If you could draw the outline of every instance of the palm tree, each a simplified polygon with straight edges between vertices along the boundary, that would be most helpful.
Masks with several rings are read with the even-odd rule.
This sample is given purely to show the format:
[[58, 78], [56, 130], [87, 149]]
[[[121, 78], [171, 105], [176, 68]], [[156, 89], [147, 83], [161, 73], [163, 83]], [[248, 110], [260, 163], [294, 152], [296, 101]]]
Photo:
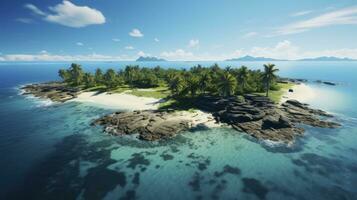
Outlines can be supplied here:
[[95, 80], [92, 74], [88, 73], [85, 73], [83, 78], [83, 82], [84, 82], [86, 88], [89, 88], [95, 86]]
[[193, 75], [190, 75], [190, 76], [186, 78], [186, 90], [190, 92], [192, 98], [193, 97], [196, 95], [196, 94], [199, 87], [199, 81], [197, 77]]
[[168, 83], [169, 89], [170, 89], [172, 94], [177, 95], [181, 90], [183, 86], [183, 82], [182, 78], [178, 75], [174, 75], [176, 76], [172, 76], [169, 80]]
[[116, 72], [112, 69], [108, 69], [106, 73], [104, 75], [104, 84], [106, 85], [107, 89], [112, 89], [116, 87], [117, 85], [117, 76]]
[[96, 84], [99, 85], [103, 84], [103, 74], [101, 69], [99, 68], [97, 69], [96, 69], [94, 77], [95, 81]]
[[70, 75], [68, 71], [69, 70], [61, 69], [58, 71], [59, 76], [62, 78], [63, 82], [67, 82], [71, 80], [68, 79], [70, 79]]
[[201, 73], [200, 74], [198, 82], [198, 86], [200, 90], [201, 93], [205, 93], [207, 89], [209, 84], [210, 84], [211, 80], [210, 74], [206, 71], [205, 71]]
[[70, 68], [69, 71], [71, 77], [71, 81], [74, 86], [78, 86], [82, 84], [84, 73], [81, 67], [81, 65], [73, 63]]
[[264, 64], [264, 73], [262, 74], [262, 78], [265, 85], [266, 93], [266, 95], [268, 98], [270, 86], [273, 80], [274, 80], [278, 77], [274, 74], [280, 70], [275, 68], [274, 69], [275, 65], [273, 64], [267, 63], [269, 64]]
[[221, 72], [218, 79], [217, 86], [220, 93], [224, 96], [229, 96], [234, 93], [234, 91], [236, 87], [237, 82], [235, 77], [231, 74], [228, 72]]
[[237, 79], [238, 79], [238, 83], [241, 87], [244, 92], [245, 87], [246, 89], [247, 84], [247, 80], [249, 75], [248, 68], [245, 66], [243, 66], [239, 69]]

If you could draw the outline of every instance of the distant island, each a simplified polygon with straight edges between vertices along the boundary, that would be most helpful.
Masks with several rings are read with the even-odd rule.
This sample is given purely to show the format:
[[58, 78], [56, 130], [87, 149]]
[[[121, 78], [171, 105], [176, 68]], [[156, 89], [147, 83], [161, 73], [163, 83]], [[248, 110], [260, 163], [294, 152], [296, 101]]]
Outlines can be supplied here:
[[307, 58], [294, 60], [282, 59], [278, 59], [262, 57], [255, 57], [247, 55], [247, 56], [242, 57], [238, 58], [228, 59], [225, 61], [357, 61], [356, 59], [346, 58], [348, 57], [343, 58], [335, 57], [331, 57], [325, 56], [313, 58]]
[[225, 61], [284, 61], [286, 60], [272, 59], [274, 58], [259, 57], [255, 57], [247, 55], [247, 56], [242, 57], [238, 58], [228, 59]]
[[145, 57], [141, 56], [137, 59], [135, 60], [138, 62], [151, 62], [164, 61], [168, 61], [166, 60], [161, 58], [153, 57]]
[[93, 122], [92, 125], [100, 125], [108, 133], [115, 135], [139, 134], [139, 139], [151, 141], [170, 138], [186, 130], [203, 126], [207, 128], [223, 124], [258, 139], [282, 142], [289, 144], [295, 141], [296, 137], [302, 135], [305, 129], [298, 125], [302, 123], [307, 125], [324, 128], [335, 128], [341, 125], [324, 119], [333, 116], [321, 110], [311, 109], [308, 105], [289, 98], [285, 102], [281, 101], [282, 96], [289, 91], [292, 92], [298, 86], [288, 80], [280, 78], [277, 74], [278, 70], [274, 64], [265, 64], [263, 70], [252, 70], [244, 66], [237, 68], [222, 68], [215, 64], [210, 67], [204, 67], [198, 65], [189, 69], [165, 69], [158, 66], [153, 68], [134, 66], [128, 66], [121, 70], [108, 69], [104, 72], [99, 68], [93, 73], [84, 71], [80, 65], [72, 64], [69, 69], [60, 69], [58, 73], [62, 81], [34, 84], [30, 84], [23, 87], [24, 95], [31, 95], [41, 98], [46, 98], [61, 103], [70, 101], [96, 103], [108, 106], [113, 105], [119, 105], [119, 108], [129, 110], [124, 112], [117, 112], [101, 117]]
[[324, 57], [310, 58], [300, 59], [297, 61], [357, 61], [356, 59], [346, 58], [346, 57], [344, 58], [332, 57], [322, 56]]

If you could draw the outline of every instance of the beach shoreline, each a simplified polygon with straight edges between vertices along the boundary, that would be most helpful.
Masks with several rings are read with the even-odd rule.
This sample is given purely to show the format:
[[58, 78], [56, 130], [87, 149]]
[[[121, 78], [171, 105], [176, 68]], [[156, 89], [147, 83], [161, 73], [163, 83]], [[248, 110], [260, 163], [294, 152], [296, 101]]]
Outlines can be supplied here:
[[162, 100], [163, 99], [159, 99], [147, 97], [140, 97], [133, 95], [124, 93], [109, 93], [105, 92], [101, 93], [95, 92], [82, 92], [75, 98], [68, 101], [71, 102], [76, 102], [87, 103], [101, 107], [131, 111], [136, 110], [157, 110]]
[[288, 100], [296, 100], [303, 103], [306, 103], [312, 99], [316, 97], [316, 95], [313, 89], [308, 84], [302, 83], [297, 83], [299, 84], [295, 84], [291, 89], [292, 89], [292, 93], [288, 90], [282, 95], [280, 99], [279, 104], [281, 104], [287, 101]]

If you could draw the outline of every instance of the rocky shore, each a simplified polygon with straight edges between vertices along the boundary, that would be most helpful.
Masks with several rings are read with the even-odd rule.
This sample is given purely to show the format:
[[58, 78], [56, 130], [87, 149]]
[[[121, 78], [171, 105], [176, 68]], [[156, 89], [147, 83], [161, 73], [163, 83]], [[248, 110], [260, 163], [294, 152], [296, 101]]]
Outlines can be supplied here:
[[[338, 128], [340, 124], [330, 121], [323, 120], [320, 118], [331, 118], [331, 115], [321, 110], [309, 108], [307, 104], [303, 104], [294, 100], [289, 100], [281, 105], [276, 105], [268, 98], [256, 95], [245, 95], [242, 99], [234, 97], [229, 98], [205, 97], [198, 99], [196, 104], [199, 109], [211, 113], [214, 117], [217, 123], [225, 123], [232, 126], [236, 130], [246, 133], [258, 139], [262, 139], [287, 143], [293, 142], [297, 136], [301, 136], [305, 130], [297, 125], [304, 124], [316, 127], [327, 128]], [[105, 131], [111, 134], [117, 135], [138, 133], [140, 139], [147, 140], [156, 140], [169, 138], [193, 127], [190, 118], [184, 117], [177, 117], [174, 111], [135, 111], [131, 112], [124, 112], [114, 113], [103, 117], [95, 121], [92, 125], [103, 125]]]
[[216, 124], [213, 116], [207, 113], [203, 113], [199, 111], [195, 112], [167, 110], [169, 111], [149, 110], [143, 110], [145, 111], [118, 112], [105, 116], [94, 121], [91, 125], [99, 125], [104, 126], [104, 131], [113, 135], [122, 135], [139, 134], [139, 139], [147, 140], [151, 141], [155, 140], [171, 138], [181, 132], [187, 130], [201, 126], [211, 127]]
[[23, 95], [32, 95], [36, 97], [42, 98], [49, 99], [54, 102], [63, 102], [76, 98], [80, 91], [80, 89], [70, 87], [65, 84], [61, 82], [49, 82], [45, 83], [33, 84], [26, 85], [21, 88], [24, 91]]
[[[148, 140], [157, 140], [170, 138], [184, 131], [201, 126], [224, 123], [229, 125], [240, 132], [244, 132], [258, 139], [260, 139], [290, 143], [294, 141], [296, 137], [304, 134], [304, 129], [298, 124], [303, 124], [323, 128], [338, 128], [340, 124], [326, 119], [330, 118], [333, 119], [333, 116], [321, 110], [311, 108], [306, 104], [301, 103], [295, 100], [288, 100], [280, 105], [275, 104], [267, 97], [249, 94], [242, 97], [231, 97], [227, 98], [206, 96], [195, 99], [195, 106], [200, 110], [195, 113], [186, 111], [162, 110], [149, 110], [122, 112], [118, 112], [102, 117], [94, 122], [93, 125], [100, 125], [104, 127], [105, 132], [115, 135], [120, 135], [139, 134], [139, 139]], [[48, 82], [50, 83], [33, 84], [22, 87], [24, 91], [24, 95], [30, 94], [40, 98], [46, 98], [56, 102], [64, 102], [76, 98], [82, 91], [77, 88], [71, 88], [60, 82]]]

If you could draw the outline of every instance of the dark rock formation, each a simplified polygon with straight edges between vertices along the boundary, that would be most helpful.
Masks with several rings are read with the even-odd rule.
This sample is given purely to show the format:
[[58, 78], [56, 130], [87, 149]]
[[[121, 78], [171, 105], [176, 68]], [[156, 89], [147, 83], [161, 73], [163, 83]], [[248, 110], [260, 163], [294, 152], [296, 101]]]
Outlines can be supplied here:
[[323, 111], [309, 108], [307, 104], [303, 104], [294, 100], [288, 100], [280, 106], [276, 105], [267, 97], [254, 95], [246, 95], [241, 99], [235, 97], [224, 99], [219, 99], [212, 97], [203, 98], [198, 101], [197, 105], [200, 109], [213, 112], [216, 119], [218, 121], [227, 123], [237, 130], [245, 132], [254, 137], [260, 139], [266, 139], [274, 141], [292, 142], [297, 135], [301, 135], [305, 131], [296, 125], [300, 123], [323, 128], [335, 128], [340, 126], [338, 123], [321, 120], [320, 117], [331, 117], [333, 116]]
[[69, 100], [75, 98], [80, 91], [80, 89], [67, 86], [65, 83], [61, 82], [47, 82], [49, 83], [33, 84], [27, 85], [21, 88], [21, 89], [25, 90], [24, 91], [23, 95], [32, 95], [36, 97], [49, 99], [55, 102], [64, 102]]
[[[255, 95], [246, 95], [242, 98], [232, 97], [228, 98], [210, 97], [201, 97], [196, 102], [196, 106], [200, 109], [212, 113], [217, 122], [227, 123], [237, 130], [248, 134], [256, 138], [261, 139], [289, 143], [294, 141], [296, 137], [302, 135], [305, 130], [296, 125], [300, 123], [323, 128], [335, 128], [340, 126], [338, 123], [322, 120], [321, 117], [332, 117], [331, 115], [321, 110], [311, 109], [307, 105], [294, 100], [288, 100], [280, 106], [275, 104], [267, 97]], [[123, 134], [131, 134], [138, 133], [140, 139], [149, 140], [155, 140], [172, 137], [182, 131], [187, 130], [191, 127], [190, 120], [186, 118], [175, 115], [175, 112], [161, 111], [136, 111], [132, 112], [116, 113], [97, 119], [93, 124], [104, 125], [106, 132], [116, 135]]]
[[182, 131], [187, 130], [191, 127], [190, 125], [190, 121], [182, 117], [175, 114], [175, 112], [157, 111], [148, 110], [146, 111], [120, 112], [117, 112], [103, 117], [93, 122], [92, 125], [103, 125], [106, 132], [114, 135], [118, 135], [139, 134], [139, 139], [148, 140], [155, 140], [169, 138], [174, 136], [178, 133]]

